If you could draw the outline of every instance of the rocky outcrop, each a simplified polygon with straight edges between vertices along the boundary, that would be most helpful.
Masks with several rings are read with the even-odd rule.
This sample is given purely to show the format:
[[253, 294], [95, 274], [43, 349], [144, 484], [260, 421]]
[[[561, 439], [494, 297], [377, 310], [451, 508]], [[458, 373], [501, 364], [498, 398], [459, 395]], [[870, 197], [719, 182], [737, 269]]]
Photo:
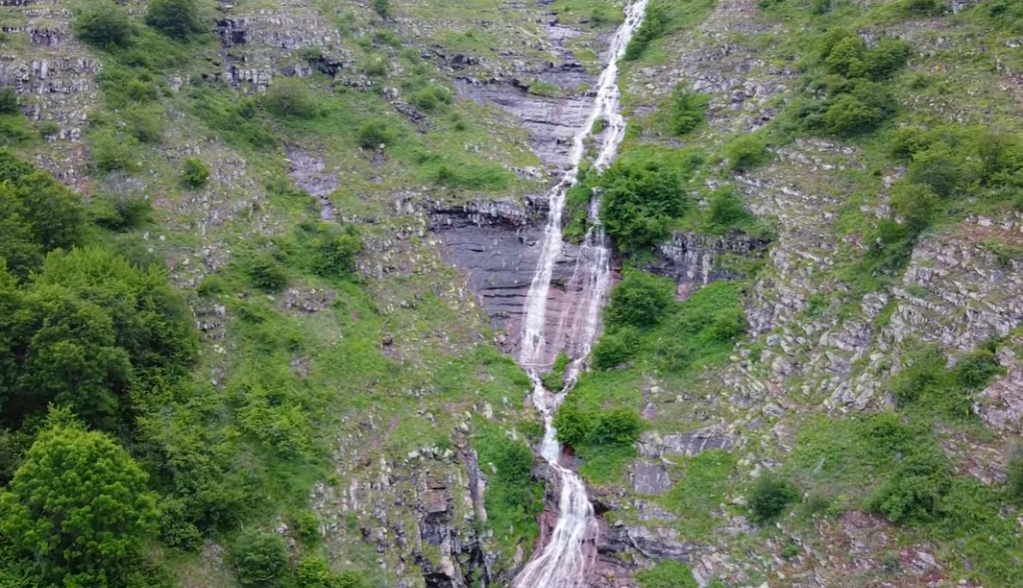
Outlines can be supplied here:
[[1008, 346], [998, 349], [997, 358], [999, 365], [1006, 369], [1006, 374], [994, 381], [975, 397], [973, 410], [987, 424], [994, 429], [1003, 433], [1016, 434], [1023, 432], [1023, 364]]
[[657, 245], [655, 251], [657, 259], [646, 264], [645, 269], [653, 273], [674, 279], [681, 287], [699, 287], [715, 280], [736, 278], [740, 277], [737, 271], [720, 266], [720, 257], [727, 255], [734, 255], [742, 257], [759, 257], [765, 255], [769, 241], [742, 233], [735, 232], [719, 237], [690, 233], [674, 233], [671, 239]]
[[669, 434], [662, 437], [657, 432], [651, 431], [644, 433], [637, 445], [640, 455], [649, 459], [655, 459], [670, 455], [693, 457], [704, 451], [715, 449], [728, 450], [732, 449], [734, 442], [731, 436], [725, 431], [714, 428], [685, 434]]
[[319, 154], [315, 156], [293, 145], [286, 145], [289, 167], [289, 173], [296, 187], [306, 191], [318, 201], [320, 209], [320, 218], [325, 221], [337, 221], [337, 212], [329, 197], [338, 187], [338, 176], [336, 172], [327, 171], [323, 156]]

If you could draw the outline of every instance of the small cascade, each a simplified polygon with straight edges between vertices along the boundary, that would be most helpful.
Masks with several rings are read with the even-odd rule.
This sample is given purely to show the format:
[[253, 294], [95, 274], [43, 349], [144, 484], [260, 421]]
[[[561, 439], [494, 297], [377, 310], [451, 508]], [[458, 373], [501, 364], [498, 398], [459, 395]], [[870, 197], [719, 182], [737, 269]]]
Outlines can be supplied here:
[[[553, 329], [548, 329], [547, 318], [551, 281], [555, 264], [564, 247], [562, 219], [568, 190], [577, 182], [579, 166], [583, 158], [586, 142], [597, 119], [605, 121], [595, 167], [603, 170], [614, 158], [625, 133], [625, 122], [620, 111], [620, 94], [617, 86], [618, 62], [643, 18], [648, 0], [637, 0], [625, 8], [625, 20], [612, 39], [608, 64], [600, 74], [594, 105], [587, 119], [574, 136], [570, 157], [571, 167], [548, 193], [549, 211], [541, 242], [540, 257], [526, 299], [518, 362], [528, 373], [533, 383], [532, 400], [544, 418], [545, 432], [539, 452], [560, 478], [558, 521], [547, 545], [531, 559], [513, 583], [516, 588], [581, 588], [586, 585], [586, 573], [595, 549], [586, 549], [586, 542], [595, 539], [596, 523], [583, 481], [572, 471], [560, 465], [561, 451], [553, 424], [553, 415], [577, 378], [600, 330], [600, 315], [611, 280], [611, 255], [608, 240], [599, 221], [600, 198], [593, 197], [588, 213], [590, 227], [585, 236], [569, 283], [581, 293], [571, 311], [562, 311]], [[564, 377], [565, 387], [558, 391], [546, 391], [541, 378], [561, 350], [571, 358]]]

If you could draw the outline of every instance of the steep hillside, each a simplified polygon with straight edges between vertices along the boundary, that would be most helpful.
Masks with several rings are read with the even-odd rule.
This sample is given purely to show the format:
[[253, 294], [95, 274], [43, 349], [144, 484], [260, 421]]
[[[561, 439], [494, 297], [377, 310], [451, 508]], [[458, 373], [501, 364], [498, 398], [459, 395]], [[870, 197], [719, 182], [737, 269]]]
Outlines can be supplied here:
[[[572, 138], [585, 121], [624, 5], [608, 0], [375, 0], [109, 1], [6, 0], [0, 20], [0, 396], [0, 586], [179, 586], [416, 587], [509, 586], [532, 554], [549, 541], [558, 513], [558, 479], [535, 453], [544, 430], [516, 355], [548, 208], [545, 195], [569, 162]], [[562, 219], [567, 241], [551, 278], [552, 324], [579, 303], [573, 273], [593, 197], [601, 195], [600, 218], [616, 248], [614, 286], [603, 315], [604, 333], [554, 421], [569, 464], [583, 476], [598, 518], [586, 586], [1018, 586], [1023, 562], [1023, 456], [1014, 445], [1023, 431], [1023, 199], [1022, 8], [1008, 0], [650, 0], [643, 25], [626, 51], [619, 82], [628, 128], [615, 165], [599, 173], [592, 142]], [[564, 355], [543, 379], [548, 390], [561, 388]]]

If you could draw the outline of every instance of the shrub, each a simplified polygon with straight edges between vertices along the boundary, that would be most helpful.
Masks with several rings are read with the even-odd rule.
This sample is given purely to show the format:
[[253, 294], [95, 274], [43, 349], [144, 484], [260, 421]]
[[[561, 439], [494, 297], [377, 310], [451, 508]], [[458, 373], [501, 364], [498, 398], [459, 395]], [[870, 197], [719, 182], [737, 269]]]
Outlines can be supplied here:
[[627, 327], [617, 329], [612, 333], [605, 333], [594, 347], [592, 351], [595, 368], [601, 370], [613, 369], [627, 362], [635, 356], [639, 339], [638, 333], [635, 329]]
[[771, 522], [783, 513], [790, 505], [799, 499], [799, 492], [789, 481], [776, 475], [772, 472], [766, 470], [754, 485], [748, 497], [748, 503], [753, 521], [761, 525]]
[[1018, 446], [1014, 446], [1007, 467], [1007, 476], [1006, 491], [1010, 499], [1018, 504], [1023, 504], [1023, 450]]
[[117, 193], [110, 195], [104, 195], [94, 199], [92, 203], [97, 224], [113, 230], [121, 231], [136, 228], [149, 221], [152, 209], [151, 203], [146, 197], [129, 193]]
[[195, 157], [188, 157], [184, 159], [181, 178], [183, 184], [191, 188], [200, 188], [206, 184], [210, 176], [211, 172], [210, 168], [200, 159]]
[[557, 440], [562, 443], [573, 446], [579, 446], [585, 442], [593, 424], [591, 415], [580, 408], [579, 404], [571, 400], [565, 400], [559, 407], [554, 417], [553, 424], [557, 432]]
[[542, 377], [544, 387], [550, 391], [559, 391], [565, 386], [564, 373], [569, 363], [569, 358], [564, 352], [560, 352], [557, 357], [550, 371]]
[[733, 171], [745, 172], [765, 164], [770, 161], [771, 155], [762, 139], [754, 135], [744, 135], [729, 142], [725, 148], [725, 156], [729, 162], [729, 168]]
[[387, 146], [393, 144], [397, 138], [397, 134], [388, 121], [381, 119], [375, 119], [366, 122], [360, 128], [358, 132], [358, 141], [360, 146], [364, 149], [375, 149]]
[[137, 157], [139, 152], [138, 141], [132, 135], [124, 136], [109, 129], [105, 129], [94, 133], [90, 137], [90, 145], [93, 158], [96, 166], [101, 172], [124, 171], [134, 171], [138, 166]]
[[319, 109], [309, 90], [308, 86], [298, 78], [290, 77], [283, 77], [276, 80], [269, 88], [263, 98], [263, 103], [269, 112], [283, 118], [293, 117], [298, 118], [312, 118], [318, 115]]
[[231, 559], [236, 569], [239, 582], [244, 586], [264, 587], [268, 588], [278, 585], [284, 578], [288, 570], [289, 558], [283, 537], [274, 533], [248, 532], [239, 537], [231, 549]]
[[706, 219], [706, 232], [715, 235], [723, 235], [731, 230], [745, 228], [756, 218], [747, 210], [740, 194], [736, 189], [725, 188], [716, 191], [712, 196]]
[[857, 35], [847, 36], [836, 43], [829, 53], [825, 61], [827, 68], [830, 73], [849, 78], [863, 77], [867, 70], [864, 60], [867, 50], [865, 42]]
[[451, 92], [445, 88], [431, 84], [423, 89], [413, 92], [408, 95], [408, 101], [413, 105], [421, 110], [428, 112], [433, 112], [437, 109], [451, 104], [453, 99]]
[[905, 66], [908, 59], [912, 52], [912, 46], [904, 40], [885, 37], [879, 42], [877, 46], [866, 53], [864, 60], [864, 66], [869, 77], [876, 81], [887, 79]]
[[668, 30], [670, 22], [670, 17], [666, 9], [660, 3], [650, 3], [646, 10], [643, 21], [626, 48], [624, 59], [628, 61], [633, 61], [639, 59], [651, 43], [665, 34]]
[[143, 143], [157, 144], [163, 141], [164, 127], [161, 108], [145, 108], [135, 106], [124, 111], [125, 128], [134, 138]]
[[353, 273], [356, 269], [355, 260], [364, 247], [359, 235], [356, 225], [347, 224], [342, 231], [334, 227], [323, 227], [315, 244], [314, 270], [318, 275], [333, 277], [344, 277]]
[[203, 32], [203, 25], [200, 18], [198, 6], [196, 0], [151, 0], [147, 9], [146, 24], [173, 38], [184, 39], [194, 34]]
[[915, 522], [926, 522], [942, 515], [946, 495], [951, 491], [953, 471], [946, 457], [941, 449], [928, 446], [915, 449], [898, 461], [894, 471], [886, 477], [881, 486], [868, 500], [868, 508], [886, 516], [894, 523]]
[[58, 136], [60, 132], [60, 127], [58, 123], [54, 121], [45, 121], [40, 124], [39, 132], [42, 139], [50, 139]]
[[390, 0], [373, 0], [373, 7], [379, 16], [385, 18], [390, 15]]
[[922, 184], [915, 184], [904, 181], [900, 181], [893, 185], [890, 195], [890, 201], [892, 209], [898, 216], [902, 218], [908, 230], [913, 233], [919, 233], [928, 227], [937, 211], [940, 203], [938, 197], [929, 186]]
[[617, 408], [606, 411], [602, 411], [595, 421], [587, 439], [589, 445], [603, 446], [616, 445], [631, 445], [639, 439], [643, 426], [639, 413], [635, 409], [627, 408]]
[[270, 293], [277, 292], [283, 289], [288, 283], [288, 276], [281, 264], [273, 256], [264, 254], [255, 256], [252, 261], [249, 270], [249, 276], [254, 286], [259, 289]]
[[944, 0], [904, 0], [903, 5], [907, 13], [918, 16], [938, 16], [943, 14], [949, 9]]
[[113, 46], [125, 47], [130, 44], [136, 32], [135, 24], [126, 12], [110, 0], [92, 0], [74, 17], [72, 27], [76, 35], [86, 43], [102, 48]]
[[942, 198], [947, 198], [966, 185], [971, 174], [966, 168], [961, 156], [953, 152], [951, 147], [945, 143], [938, 142], [921, 152], [915, 154], [905, 176], [905, 181], [926, 185], [937, 195]]
[[615, 163], [600, 177], [599, 184], [604, 188], [600, 216], [608, 234], [612, 236], [623, 251], [633, 253], [651, 246], [667, 237], [673, 224], [685, 211], [687, 204], [679, 172], [666, 165], [641, 166], [637, 164]]
[[683, 84], [677, 84], [672, 94], [670, 116], [670, 131], [678, 137], [689, 133], [696, 129], [705, 119], [705, 112], [709, 100], [708, 96], [687, 91]]
[[13, 115], [20, 114], [19, 98], [16, 90], [12, 87], [5, 87], [0, 90], [0, 114]]
[[604, 319], [610, 330], [627, 326], [642, 328], [656, 326], [674, 304], [674, 282], [645, 272], [632, 271], [627, 273], [625, 279], [612, 290], [609, 302], [604, 312]]

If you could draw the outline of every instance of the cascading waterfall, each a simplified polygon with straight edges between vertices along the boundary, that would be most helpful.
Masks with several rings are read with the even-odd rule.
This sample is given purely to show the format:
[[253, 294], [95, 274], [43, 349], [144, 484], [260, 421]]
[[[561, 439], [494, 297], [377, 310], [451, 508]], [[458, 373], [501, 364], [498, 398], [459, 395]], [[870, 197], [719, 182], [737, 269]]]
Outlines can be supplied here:
[[[516, 588], [572, 588], [584, 586], [588, 557], [583, 543], [594, 534], [595, 519], [582, 480], [571, 470], [560, 465], [561, 448], [553, 424], [553, 414], [576, 380], [599, 330], [601, 309], [611, 280], [610, 253], [606, 237], [598, 219], [600, 197], [593, 197], [588, 214], [590, 226], [583, 240], [571, 281], [580, 285], [580, 298], [572, 312], [562, 312], [554, 333], [546, 333], [547, 305], [554, 265], [563, 248], [561, 220], [568, 190], [576, 183], [587, 140], [596, 121], [604, 120], [600, 149], [593, 166], [601, 170], [612, 161], [624, 136], [625, 122], [620, 112], [617, 63], [642, 21], [648, 0], [637, 0], [625, 8], [625, 20], [612, 39], [608, 64], [600, 74], [595, 102], [586, 120], [574, 136], [570, 156], [570, 168], [548, 194], [549, 212], [541, 243], [540, 258], [526, 298], [519, 363], [527, 370], [533, 383], [532, 400], [545, 419], [545, 432], [540, 451], [560, 478], [559, 514], [555, 528], [546, 546], [532, 558], [513, 583]], [[541, 379], [543, 371], [551, 366], [554, 354], [563, 349], [569, 352], [571, 360], [565, 374], [563, 389], [554, 393], [545, 389]]]

